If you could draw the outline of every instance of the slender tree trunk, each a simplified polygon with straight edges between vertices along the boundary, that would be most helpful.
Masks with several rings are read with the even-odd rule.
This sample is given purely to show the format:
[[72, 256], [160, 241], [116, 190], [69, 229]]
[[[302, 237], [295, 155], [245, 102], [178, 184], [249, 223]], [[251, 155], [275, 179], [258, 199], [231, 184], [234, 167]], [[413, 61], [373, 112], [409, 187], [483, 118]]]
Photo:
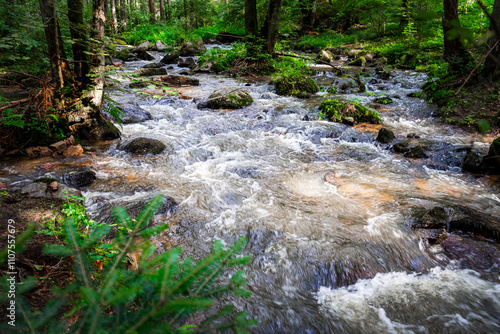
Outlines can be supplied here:
[[103, 103], [103, 97], [105, 81], [104, 72], [105, 63], [104, 48], [104, 42], [103, 44], [106, 22], [106, 18], [104, 14], [104, 0], [93, 0], [93, 27], [91, 37], [94, 42], [92, 46], [92, 54], [91, 58], [93, 71], [96, 72], [96, 76], [93, 82], [94, 85], [93, 89], [89, 94], [93, 107], [99, 112]]
[[40, 9], [46, 37], [47, 41], [49, 59], [52, 70], [52, 74], [56, 82], [57, 88], [60, 88], [62, 94], [66, 78], [70, 77], [68, 66], [62, 58], [64, 51], [61, 44], [60, 31], [58, 25], [56, 13], [55, 0], [39, 0]]
[[257, 7], [256, 5], [257, 1], [255, 0], [245, 0], [245, 34], [247, 38], [255, 38], [257, 35]]
[[166, 17], [165, 13], [164, 0], [159, 0], [160, 14], [160, 19], [162, 22], [166, 22]]
[[456, 29], [452, 26], [459, 27], [460, 25], [458, 14], [458, 0], [443, 0], [444, 15], [442, 23], [444, 38], [444, 58], [449, 64], [451, 72], [463, 72], [468, 62], [472, 60], [472, 57], [462, 44], [460, 38], [450, 38], [452, 30]]
[[124, 0], [120, 0], [120, 16], [121, 26], [123, 30], [127, 28], [127, 12], [126, 1]]
[[278, 30], [282, 4], [282, 0], [270, 0], [269, 7], [266, 19], [263, 26], [261, 30], [261, 37], [266, 39], [266, 48], [268, 53], [272, 55], [274, 53], [274, 49]]
[[500, 76], [500, 42], [496, 43], [500, 40], [500, 0], [495, 0], [491, 16], [491, 20], [490, 24], [489, 31], [490, 36], [488, 40], [488, 45], [490, 48], [494, 48], [489, 57], [486, 58], [484, 72], [490, 80], [497, 80]]
[[407, 25], [408, 25], [409, 21], [409, 16], [408, 18], [409, 12], [409, 1], [411, 0], [402, 0], [401, 13], [399, 28], [402, 32]]
[[105, 0], [104, 3], [104, 15], [107, 17], [109, 11], [108, 8], [108, 1], [110, 0]]
[[314, 12], [315, 0], [312, 1], [308, 0], [301, 0], [299, 3], [300, 8], [302, 16], [302, 25], [301, 32], [304, 33], [307, 31], [311, 31], [313, 29], [314, 21]]
[[114, 2], [118, 0], [110, 0], [111, 14], [111, 27], [112, 31], [116, 34], [118, 33], [118, 26], [116, 12], [116, 3]]
[[67, 0], [68, 10], [68, 16], [70, 24], [70, 31], [73, 42], [72, 46], [74, 62], [74, 70], [81, 89], [85, 89], [88, 83], [89, 65], [89, 61], [87, 53], [88, 38], [87, 35], [87, 28], [84, 19], [83, 8], [83, 4], [82, 0]]
[[149, 5], [150, 19], [150, 23], [154, 24], [156, 21], [155, 13], [154, 0], [149, 0]]

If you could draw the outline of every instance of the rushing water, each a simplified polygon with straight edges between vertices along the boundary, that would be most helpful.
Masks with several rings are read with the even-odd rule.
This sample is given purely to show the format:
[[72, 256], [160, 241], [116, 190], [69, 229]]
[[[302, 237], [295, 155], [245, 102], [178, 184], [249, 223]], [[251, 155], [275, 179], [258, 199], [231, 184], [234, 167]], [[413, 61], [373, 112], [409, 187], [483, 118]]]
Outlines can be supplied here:
[[[491, 138], [470, 135], [453, 128], [437, 124], [431, 116], [435, 109], [422, 100], [406, 97], [408, 93], [417, 91], [426, 78], [422, 73], [398, 72], [390, 79], [369, 83], [374, 73], [366, 73], [368, 93], [346, 95], [366, 104], [379, 94], [395, 96], [395, 103], [380, 111], [384, 124], [402, 138], [413, 132], [428, 141], [433, 153], [429, 159], [407, 159], [375, 141], [379, 126], [349, 126], [317, 120], [317, 107], [323, 98], [321, 92], [307, 100], [285, 97], [266, 99], [260, 94], [274, 90], [266, 81], [248, 81], [210, 75], [198, 75], [200, 86], [179, 89], [187, 99], [168, 97], [154, 100], [128, 91], [112, 91], [113, 99], [119, 102], [136, 102], [154, 116], [154, 120], [123, 126], [122, 143], [137, 137], [157, 138], [168, 144], [168, 150], [157, 156], [133, 156], [120, 150], [119, 140], [97, 147], [90, 162], [99, 179], [84, 191], [88, 212], [96, 219], [109, 219], [110, 208], [119, 205], [132, 209], [160, 192], [172, 197], [178, 204], [176, 209], [157, 217], [156, 222], [169, 222], [169, 231], [153, 239], [160, 249], [181, 245], [187, 254], [199, 259], [207, 254], [214, 239], [222, 239], [228, 245], [244, 234], [250, 240], [244, 252], [253, 255], [253, 262], [245, 269], [250, 277], [251, 299], [233, 301], [259, 321], [258, 333], [500, 333], [500, 263], [496, 262], [491, 267], [470, 269], [459, 260], [451, 260], [439, 246], [430, 247], [410, 227], [415, 209], [460, 204], [500, 216], [500, 204], [495, 180], [486, 177], [478, 178], [462, 173], [458, 167], [468, 146], [486, 152]], [[240, 87], [248, 91], [256, 102], [242, 110], [226, 111], [198, 110], [195, 103], [221, 87]], [[316, 76], [318, 82], [327, 82], [334, 77], [330, 72]], [[127, 63], [128, 69], [140, 68], [145, 62]], [[4, 164], [4, 170], [22, 172]], [[334, 182], [324, 182], [327, 174], [333, 178]], [[23, 177], [18, 175], [16, 181], [22, 183]], [[176, 66], [171, 72], [181, 71]]]

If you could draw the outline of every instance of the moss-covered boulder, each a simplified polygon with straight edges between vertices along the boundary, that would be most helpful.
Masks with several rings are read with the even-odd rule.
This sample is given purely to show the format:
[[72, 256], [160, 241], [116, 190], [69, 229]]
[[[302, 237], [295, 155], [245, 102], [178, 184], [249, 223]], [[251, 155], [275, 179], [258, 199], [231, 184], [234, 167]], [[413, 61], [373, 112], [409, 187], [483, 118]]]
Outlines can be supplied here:
[[141, 154], [152, 154], [154, 155], [162, 153], [166, 148], [165, 144], [159, 140], [149, 138], [145, 138], [141, 137], [142, 138], [137, 138], [128, 143], [123, 148], [126, 152], [130, 153]]
[[207, 100], [199, 104], [197, 108], [223, 109], [239, 109], [249, 105], [253, 102], [253, 99], [248, 92], [238, 88], [223, 88], [215, 91], [209, 96]]
[[349, 66], [366, 66], [367, 61], [365, 57], [363, 56], [361, 56], [359, 57], [353, 61], [349, 63]]
[[390, 130], [386, 128], [381, 128], [379, 131], [379, 132], [376, 139], [379, 142], [384, 143], [388, 143], [395, 139], [395, 137], [394, 133]]
[[199, 55], [201, 53], [207, 49], [201, 40], [198, 41], [192, 41], [184, 42], [180, 47], [179, 51], [179, 55], [183, 57], [190, 57]]
[[344, 122], [344, 120], [351, 121], [350, 118], [356, 123], [364, 122], [374, 124], [381, 124], [382, 120], [376, 111], [358, 104], [353, 103], [345, 101], [340, 101], [335, 99], [333, 100], [324, 100], [319, 107], [320, 111], [320, 116], [321, 118], [330, 120], [334, 122]]
[[274, 82], [277, 94], [281, 95], [290, 96], [294, 96], [302, 98], [306, 98], [315, 93], [319, 91], [319, 89], [316, 83], [311, 77], [303, 75], [303, 76], [294, 77], [292, 76], [283, 76], [276, 78]]

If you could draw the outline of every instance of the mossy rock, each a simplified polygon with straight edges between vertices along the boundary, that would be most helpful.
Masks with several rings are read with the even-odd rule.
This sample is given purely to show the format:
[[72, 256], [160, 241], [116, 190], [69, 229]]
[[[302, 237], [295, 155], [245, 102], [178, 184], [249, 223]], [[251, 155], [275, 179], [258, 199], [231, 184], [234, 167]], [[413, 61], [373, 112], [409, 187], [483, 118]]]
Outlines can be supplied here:
[[321, 111], [320, 116], [321, 118], [325, 118], [334, 122], [344, 122], [344, 120], [348, 120], [353, 119], [355, 123], [364, 122], [374, 124], [380, 124], [383, 122], [377, 112], [369, 108], [353, 103], [344, 101], [334, 100], [324, 100], [319, 107], [320, 111]]
[[308, 97], [312, 94], [314, 94], [319, 91], [319, 89], [315, 81], [311, 77], [303, 75], [298, 77], [286, 76], [279, 77], [275, 79], [274, 83], [277, 95], [289, 96], [304, 97]]
[[392, 98], [386, 97], [379, 97], [373, 100], [375, 101], [373, 102], [386, 105], [388, 104], [392, 104], [394, 102]]
[[365, 57], [363, 56], [361, 56], [359, 57], [353, 61], [349, 63], [349, 66], [362, 66], [362, 67], [366, 66], [367, 61]]
[[136, 70], [134, 73], [140, 76], [149, 76], [162, 75], [166, 75], [167, 73], [166, 69], [164, 68], [143, 68]]
[[213, 92], [206, 101], [199, 104], [197, 108], [223, 109], [239, 109], [249, 105], [253, 102], [253, 99], [248, 92], [238, 88], [224, 88]]

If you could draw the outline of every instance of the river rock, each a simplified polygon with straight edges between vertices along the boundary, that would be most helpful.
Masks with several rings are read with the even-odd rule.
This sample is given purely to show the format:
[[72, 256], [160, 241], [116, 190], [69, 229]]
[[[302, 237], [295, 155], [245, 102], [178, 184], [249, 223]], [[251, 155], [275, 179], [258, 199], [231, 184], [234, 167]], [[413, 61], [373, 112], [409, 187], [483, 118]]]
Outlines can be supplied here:
[[54, 181], [48, 184], [48, 190], [52, 191], [50, 192], [55, 192], [57, 191], [59, 187], [59, 183], [56, 181]]
[[216, 62], [214, 62], [206, 61], [201, 64], [197, 65], [193, 70], [194, 72], [199, 73], [203, 73], [220, 72], [222, 71], [222, 67]]
[[133, 51], [134, 53], [138, 53], [150, 50], [152, 46], [152, 44], [148, 41], [142, 41]]
[[57, 152], [61, 153], [62, 152], [68, 147], [68, 143], [64, 140], [49, 145], [49, 148], [54, 151]]
[[195, 56], [201, 53], [202, 51], [206, 50], [206, 48], [201, 40], [196, 42], [188, 41], [183, 43], [180, 47], [179, 52], [179, 56], [186, 57], [190, 57]]
[[253, 102], [253, 99], [248, 92], [238, 88], [224, 88], [215, 91], [210, 95], [206, 101], [199, 104], [197, 108], [223, 109], [239, 109], [249, 105]]
[[445, 209], [441, 207], [435, 207], [425, 212], [425, 214], [412, 225], [413, 228], [436, 229], [444, 229], [447, 225], [449, 220], [449, 216]]
[[279, 98], [279, 95], [269, 92], [265, 92], [261, 94], [260, 97], [262, 99], [270, 100]]
[[148, 52], [144, 51], [137, 53], [136, 56], [137, 58], [142, 60], [151, 61], [155, 60], [155, 57]]
[[135, 71], [134, 73], [139, 75], [140, 76], [149, 76], [162, 75], [166, 75], [167, 73], [166, 69], [164, 68], [143, 68]]
[[334, 55], [331, 51], [327, 50], [321, 50], [318, 56], [318, 57], [321, 61], [330, 62], [334, 60]]
[[162, 59], [160, 62], [164, 64], [176, 64], [178, 59], [179, 59], [179, 54], [176, 52], [171, 54], [166, 54]]
[[166, 146], [162, 141], [154, 139], [140, 137], [142, 138], [137, 138], [133, 140], [124, 146], [124, 150], [129, 153], [144, 154], [154, 154], [154, 155], [162, 153], [165, 150]]
[[190, 86], [198, 86], [199, 84], [199, 80], [194, 78], [186, 77], [188, 76], [172, 75], [166, 75], [168, 76], [164, 76], [157, 78], [157, 80], [165, 83], [169, 86], [173, 87]]
[[150, 112], [143, 109], [135, 104], [129, 103], [128, 104], [120, 105], [116, 107], [124, 114], [121, 118], [123, 124], [130, 124], [137, 123], [153, 119], [153, 118]]
[[312, 78], [308, 76], [302, 75], [303, 76], [291, 77], [288, 76], [284, 77], [279, 77], [274, 80], [274, 84], [278, 95], [290, 96], [294, 96], [302, 98], [306, 98], [319, 91], [318, 86]]
[[426, 148], [422, 145], [421, 145], [419, 141], [415, 139], [408, 139], [397, 143], [393, 145], [394, 151], [398, 153], [403, 153], [405, 157], [412, 158], [426, 158], [427, 156]]
[[144, 65], [142, 68], [160, 68], [164, 66], [165, 66], [165, 64], [161, 62], [156, 62], [158, 63], [152, 63]]
[[48, 192], [47, 195], [48, 198], [57, 198], [65, 200], [70, 199], [72, 199], [72, 197], [82, 197], [82, 193], [77, 189], [73, 188], [61, 183], [59, 183], [56, 191], [52, 192]]
[[26, 154], [31, 158], [43, 156], [50, 156], [54, 153], [53, 152], [49, 147], [45, 146], [38, 146], [36, 147], [30, 147], [26, 149]]
[[82, 156], [83, 152], [84, 152], [83, 148], [79, 145], [71, 145], [73, 146], [69, 146], [66, 150], [63, 151], [62, 155], [67, 158], [70, 157], [78, 157]]
[[362, 67], [366, 66], [367, 62], [366, 58], [363, 56], [359, 56], [353, 61], [348, 64], [350, 66], [362, 66]]
[[69, 186], [77, 188], [83, 187], [88, 185], [92, 183], [96, 180], [96, 173], [93, 171], [89, 170], [86, 170], [82, 171], [74, 171], [64, 174], [63, 177], [64, 182]]
[[489, 150], [487, 154], [483, 159], [482, 164], [487, 168], [489, 173], [499, 175], [500, 173], [500, 137], [496, 139], [491, 143]]
[[167, 50], [171, 50], [174, 48], [170, 47], [172, 46], [166, 45], [161, 41], [157, 40], [159, 41], [154, 42], [156, 43], [151, 47], [151, 50], [160, 52], [164, 52]]
[[[378, 113], [366, 107], [360, 105], [345, 101], [333, 100], [325, 100], [320, 103], [319, 109], [323, 115], [323, 117], [331, 121], [336, 122], [343, 122], [345, 121], [350, 123], [355, 122], [353, 123], [365, 122], [373, 124], [380, 124], [382, 121], [379, 116]], [[352, 120], [348, 119], [352, 117]]]
[[38, 198], [45, 197], [46, 195], [47, 188], [47, 184], [42, 182], [34, 182], [25, 186], [21, 189], [21, 193], [26, 195], [29, 197], [34, 198]]
[[496, 245], [490, 242], [468, 238], [464, 238], [459, 236], [450, 235], [445, 241], [440, 244], [445, 253], [451, 258], [460, 261], [460, 266], [464, 268], [469, 268], [475, 270], [488, 270], [500, 267], [500, 251]]
[[421, 229], [417, 231], [417, 233], [421, 238], [426, 239], [427, 239], [430, 245], [440, 244], [441, 243], [447, 238], [448, 234], [446, 230], [444, 229]]
[[184, 68], [194, 68], [194, 67], [196, 64], [195, 60], [193, 58], [189, 57], [183, 60], [179, 60], [178, 65], [179, 67]]
[[394, 133], [390, 130], [386, 128], [381, 128], [378, 133], [376, 140], [377, 141], [383, 143], [388, 143], [395, 139], [395, 137]]
[[459, 206], [456, 211], [455, 217], [449, 222], [449, 231], [461, 231], [467, 233], [472, 233], [478, 236], [481, 236], [492, 239], [496, 241], [500, 241], [500, 219], [497, 218], [483, 212], [463, 206]]
[[363, 87], [355, 80], [351, 78], [336, 78], [333, 82], [331, 87], [330, 87], [328, 91], [332, 93], [346, 94], [350, 94], [360, 92], [363, 90]]
[[461, 165], [462, 171], [467, 172], [478, 174], [480, 174], [486, 172], [486, 166], [482, 163], [482, 159], [481, 155], [474, 151], [470, 150], [468, 150], [465, 156]]

